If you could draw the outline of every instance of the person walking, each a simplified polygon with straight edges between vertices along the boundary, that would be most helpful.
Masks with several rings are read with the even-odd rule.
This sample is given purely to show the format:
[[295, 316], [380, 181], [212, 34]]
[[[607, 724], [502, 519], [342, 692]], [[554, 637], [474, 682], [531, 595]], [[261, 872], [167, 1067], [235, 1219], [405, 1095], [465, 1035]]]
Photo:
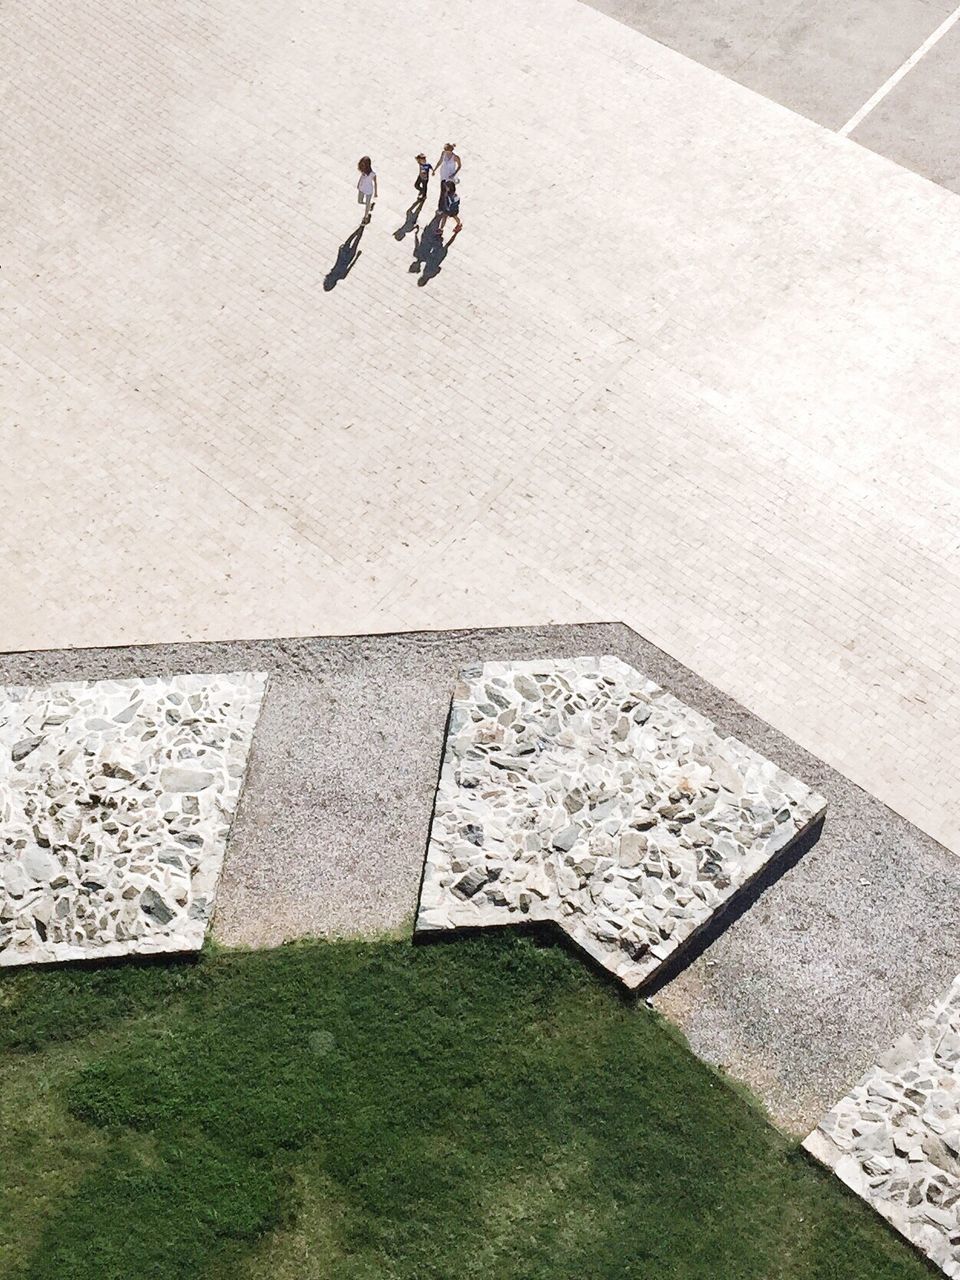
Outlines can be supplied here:
[[438, 235], [442, 241], [443, 234], [448, 217], [453, 217], [456, 223], [453, 236], [458, 235], [462, 228], [462, 222], [459, 216], [460, 200], [455, 181], [451, 178], [441, 182], [441, 194], [438, 209], [439, 216], [438, 229]]
[[358, 161], [359, 178], [357, 183], [358, 193], [358, 203], [365, 205], [365, 213], [363, 219], [363, 224], [369, 223], [374, 200], [378, 197], [377, 176], [373, 169], [370, 157], [364, 156]]
[[419, 153], [415, 158], [418, 165], [418, 175], [415, 182], [415, 188], [421, 200], [425, 199], [427, 194], [429, 179], [434, 167], [427, 162], [426, 157], [423, 153]]
[[457, 182], [462, 163], [460, 158], [456, 153], [455, 144], [447, 142], [444, 146], [440, 158], [435, 167], [441, 182], [448, 181]]

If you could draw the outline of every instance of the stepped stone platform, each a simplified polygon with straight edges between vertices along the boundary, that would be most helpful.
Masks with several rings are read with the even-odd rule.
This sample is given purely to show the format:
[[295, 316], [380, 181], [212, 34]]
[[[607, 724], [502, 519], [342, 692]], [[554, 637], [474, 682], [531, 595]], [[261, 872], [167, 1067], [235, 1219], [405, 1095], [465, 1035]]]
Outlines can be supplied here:
[[0, 966], [198, 950], [202, 944], [211, 915], [230, 824], [240, 794], [247, 757], [266, 682], [264, 674], [242, 673], [72, 682], [0, 689]]
[[560, 926], [578, 946], [631, 990], [642, 985], [732, 898], [824, 815], [825, 800], [738, 740], [720, 735], [710, 721], [615, 656], [568, 660], [478, 664], [465, 669], [454, 694], [416, 925], [418, 933], [546, 921]]
[[821, 1121], [803, 1145], [828, 1167], [951, 1278], [960, 1277], [960, 977], [946, 993]]

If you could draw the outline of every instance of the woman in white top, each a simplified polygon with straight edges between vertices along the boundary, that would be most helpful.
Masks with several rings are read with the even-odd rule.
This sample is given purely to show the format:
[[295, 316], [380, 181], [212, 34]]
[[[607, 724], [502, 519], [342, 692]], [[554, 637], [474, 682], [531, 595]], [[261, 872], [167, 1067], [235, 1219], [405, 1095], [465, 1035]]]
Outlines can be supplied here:
[[372, 168], [370, 157], [364, 155], [358, 163], [359, 177], [357, 185], [358, 191], [358, 202], [365, 205], [365, 214], [363, 220], [364, 224], [369, 223], [372, 205], [372, 201], [378, 196], [377, 177]]
[[447, 142], [444, 146], [436, 167], [441, 182], [448, 181], [457, 182], [462, 161], [455, 151], [455, 144]]

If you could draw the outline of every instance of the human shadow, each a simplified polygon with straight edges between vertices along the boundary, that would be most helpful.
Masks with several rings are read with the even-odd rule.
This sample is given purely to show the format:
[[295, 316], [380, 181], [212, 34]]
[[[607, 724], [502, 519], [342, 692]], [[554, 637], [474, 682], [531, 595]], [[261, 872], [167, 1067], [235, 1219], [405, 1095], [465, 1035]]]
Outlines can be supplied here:
[[331, 291], [341, 280], [345, 279], [361, 255], [359, 245], [366, 225], [362, 222], [340, 246], [335, 264], [325, 277], [323, 285], [324, 291]]
[[413, 260], [409, 269], [410, 273], [419, 272], [418, 286], [422, 287], [426, 285], [439, 274], [443, 263], [456, 237], [456, 231], [445, 245], [439, 229], [439, 215], [431, 221], [424, 232], [416, 237]]
[[419, 218], [426, 199], [426, 191], [418, 196], [414, 202], [407, 208], [404, 224], [394, 232], [394, 238], [400, 243], [410, 232], [418, 229]]

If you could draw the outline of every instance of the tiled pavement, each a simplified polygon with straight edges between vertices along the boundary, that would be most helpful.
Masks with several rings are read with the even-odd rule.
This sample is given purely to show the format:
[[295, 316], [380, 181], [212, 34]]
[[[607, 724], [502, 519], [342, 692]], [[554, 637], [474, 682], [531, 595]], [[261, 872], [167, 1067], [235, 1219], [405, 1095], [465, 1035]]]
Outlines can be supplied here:
[[[959, 852], [960, 650], [958, 403], [960, 206], [956, 197], [571, 0], [318, 3], [31, 4], [18, 0], [1, 27], [3, 189], [0, 218], [2, 466], [0, 473], [0, 645], [3, 649], [616, 618], [624, 620]], [[413, 154], [453, 138], [463, 156], [463, 232], [426, 288], [409, 271], [414, 237], [393, 238], [412, 192]], [[383, 193], [352, 273], [328, 293], [322, 285], [356, 219], [355, 162], [372, 154]]]

